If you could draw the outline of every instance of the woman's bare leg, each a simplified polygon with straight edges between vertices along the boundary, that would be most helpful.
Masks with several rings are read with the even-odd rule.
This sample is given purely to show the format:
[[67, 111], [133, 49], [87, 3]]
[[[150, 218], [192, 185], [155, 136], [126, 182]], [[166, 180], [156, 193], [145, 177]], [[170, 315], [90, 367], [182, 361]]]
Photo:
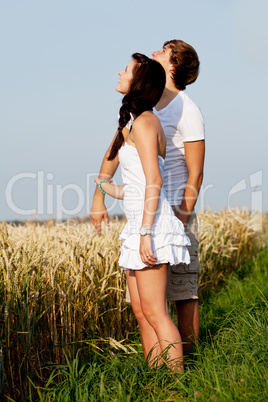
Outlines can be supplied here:
[[138, 291], [136, 278], [134, 270], [127, 270], [126, 273], [127, 282], [129, 290], [131, 301], [132, 308], [135, 315], [137, 319], [139, 327], [145, 360], [150, 353], [150, 357], [148, 361], [149, 366], [151, 366], [155, 360], [156, 356], [160, 353], [157, 335], [154, 329], [148, 321], [144, 315], [141, 308], [140, 299]]
[[183, 350], [180, 333], [168, 313], [166, 299], [167, 271], [168, 264], [162, 264], [151, 268], [143, 268], [145, 269], [135, 271], [135, 274], [138, 294], [140, 299], [141, 309], [145, 317], [154, 330], [156, 334], [159, 345], [162, 353], [169, 345], [168, 355], [169, 365], [175, 370], [183, 370]]

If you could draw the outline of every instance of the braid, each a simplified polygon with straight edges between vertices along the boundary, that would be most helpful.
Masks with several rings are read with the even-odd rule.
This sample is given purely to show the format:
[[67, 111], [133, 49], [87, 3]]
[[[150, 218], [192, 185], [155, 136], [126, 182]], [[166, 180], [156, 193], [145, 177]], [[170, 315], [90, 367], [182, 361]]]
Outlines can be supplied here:
[[122, 105], [119, 112], [120, 117], [119, 118], [118, 132], [116, 137], [114, 141], [109, 155], [107, 159], [109, 160], [113, 160], [116, 156], [118, 152], [119, 148], [120, 149], [124, 142], [124, 137], [122, 131], [123, 129], [127, 124], [131, 117], [129, 109], [128, 99], [128, 95], [129, 94], [125, 95], [122, 101]]
[[131, 106], [129, 103], [129, 96], [127, 93], [122, 100], [122, 105], [119, 111], [119, 124], [118, 128], [122, 130], [126, 125], [130, 119], [131, 117], [130, 112]]

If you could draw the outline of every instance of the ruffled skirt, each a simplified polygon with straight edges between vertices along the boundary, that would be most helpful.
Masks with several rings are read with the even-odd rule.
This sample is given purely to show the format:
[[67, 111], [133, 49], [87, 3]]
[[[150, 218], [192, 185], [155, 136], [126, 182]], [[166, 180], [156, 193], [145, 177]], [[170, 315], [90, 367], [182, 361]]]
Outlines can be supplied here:
[[[152, 249], [154, 254], [157, 259], [156, 265], [166, 263], [172, 265], [176, 265], [181, 263], [186, 264], [190, 264], [190, 256], [187, 248], [190, 244], [190, 239], [186, 236], [182, 222], [176, 218], [170, 205], [165, 197], [161, 193], [157, 212], [152, 229]], [[147, 267], [142, 261], [139, 253], [140, 239], [139, 228], [140, 230], [143, 215], [143, 211], [138, 208], [136, 203], [135, 210], [127, 209], [128, 213], [126, 213], [127, 218], [127, 222], [122, 232], [119, 237], [122, 241], [121, 254], [119, 260], [119, 268], [126, 269], [139, 270]], [[143, 203], [139, 205], [144, 206]]]

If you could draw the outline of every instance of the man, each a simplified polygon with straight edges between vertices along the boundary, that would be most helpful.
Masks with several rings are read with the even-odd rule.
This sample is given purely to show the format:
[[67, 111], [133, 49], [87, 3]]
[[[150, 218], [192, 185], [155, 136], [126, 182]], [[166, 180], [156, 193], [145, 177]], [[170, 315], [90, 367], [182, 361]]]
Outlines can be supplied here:
[[[179, 265], [170, 267], [168, 276], [167, 297], [168, 301], [175, 301], [177, 310], [178, 326], [184, 345], [184, 352], [188, 350], [191, 345], [199, 335], [199, 313], [197, 289], [197, 276], [200, 268], [198, 258], [197, 223], [194, 208], [202, 182], [205, 149], [204, 138], [204, 122], [200, 110], [184, 91], [187, 86], [196, 80], [199, 70], [199, 62], [197, 53], [190, 45], [180, 40], [173, 40], [164, 43], [163, 49], [152, 53], [153, 59], [157, 60], [163, 67], [166, 73], [166, 85], [161, 98], [153, 111], [160, 120], [167, 139], [165, 167], [165, 174], [163, 182], [167, 197], [177, 217], [184, 223], [186, 232], [191, 241], [190, 251], [191, 261], [190, 266]], [[104, 195], [96, 188], [90, 215], [99, 235], [101, 232], [100, 226], [103, 218], [108, 227], [108, 214], [104, 202]], [[117, 157], [112, 161], [107, 160], [111, 147], [110, 146], [104, 157], [99, 176], [105, 178], [113, 177], [118, 165]], [[139, 323], [140, 329], [143, 325], [146, 334], [146, 323], [139, 322], [139, 311], [132, 306]], [[123, 134], [126, 140], [129, 133], [130, 124], [123, 129]]]

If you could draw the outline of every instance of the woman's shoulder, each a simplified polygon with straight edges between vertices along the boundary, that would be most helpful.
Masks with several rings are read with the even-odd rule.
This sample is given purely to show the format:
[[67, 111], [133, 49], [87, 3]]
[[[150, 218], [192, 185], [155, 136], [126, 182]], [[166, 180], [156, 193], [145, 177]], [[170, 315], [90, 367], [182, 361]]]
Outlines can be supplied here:
[[162, 128], [159, 120], [153, 113], [149, 111], [145, 111], [134, 120], [131, 133], [132, 139], [133, 142], [140, 141], [144, 142], [146, 140], [155, 142], [159, 142], [159, 133], [162, 133]]
[[151, 111], [145, 111], [134, 120], [132, 128], [147, 128], [149, 127], [156, 128], [160, 122], [157, 116]]

